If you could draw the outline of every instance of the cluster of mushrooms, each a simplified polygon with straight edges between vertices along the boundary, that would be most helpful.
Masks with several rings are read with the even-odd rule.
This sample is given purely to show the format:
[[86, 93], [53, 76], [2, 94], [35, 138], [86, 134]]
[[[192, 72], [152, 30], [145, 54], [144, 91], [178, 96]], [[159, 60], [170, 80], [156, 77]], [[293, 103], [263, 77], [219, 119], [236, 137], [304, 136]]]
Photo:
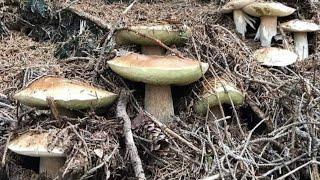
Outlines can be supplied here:
[[286, 66], [292, 64], [298, 60], [303, 60], [307, 58], [309, 54], [307, 35], [308, 32], [320, 31], [320, 26], [314, 23], [304, 20], [300, 20], [296, 19], [280, 24], [280, 27], [285, 31], [294, 33], [294, 52], [288, 50], [272, 47], [270, 47], [272, 39], [277, 33], [277, 17], [281, 17], [288, 16], [294, 13], [297, 10], [278, 2], [265, 2], [254, 0], [232, 0], [220, 9], [222, 13], [228, 13], [233, 12], [234, 22], [236, 26], [236, 30], [244, 37], [247, 30], [246, 28], [248, 23], [254, 30], [254, 19], [249, 16], [260, 17], [261, 22], [256, 34], [255, 40], [260, 40], [262, 48], [254, 52], [254, 56], [256, 60], [267, 66]]
[[[165, 124], [170, 123], [174, 114], [171, 86], [181, 86], [193, 83], [203, 77], [210, 65], [192, 59], [171, 55], [166, 55], [166, 49], [159, 45], [155, 39], [168, 46], [181, 46], [187, 41], [191, 34], [191, 29], [185, 26], [167, 24], [145, 25], [133, 26], [128, 29], [118, 30], [115, 35], [117, 45], [138, 45], [142, 54], [130, 52], [107, 62], [109, 67], [117, 74], [128, 80], [145, 83], [144, 109]], [[44, 76], [35, 80], [14, 95], [15, 99], [25, 105], [42, 109], [49, 109], [53, 103], [59, 115], [72, 116], [73, 111], [92, 109], [109, 106], [117, 100], [118, 95], [86, 83], [55, 76]], [[246, 32], [246, 25], [248, 24], [253, 27], [254, 19], [249, 16], [261, 17], [261, 23], [256, 36], [261, 42], [261, 46], [270, 47], [272, 38], [277, 32], [277, 17], [291, 15], [295, 10], [280, 3], [266, 2], [256, 2], [252, 0], [236, 0], [228, 3], [222, 8], [222, 12], [233, 12], [235, 24], [238, 32], [244, 36]], [[27, 156], [40, 157], [39, 171], [53, 177], [57, 176], [60, 168], [64, 165], [66, 155], [62, 147], [56, 146], [49, 148], [50, 140], [56, 135], [58, 131], [37, 132], [29, 131], [11, 140], [8, 147], [13, 152]], [[194, 106], [194, 111], [201, 115], [211, 112], [213, 118], [218, 119], [223, 117], [221, 113], [221, 104], [241, 105], [244, 101], [244, 93], [233, 84], [221, 78], [209, 78], [198, 99]], [[295, 32], [295, 38], [296, 50], [300, 58], [305, 58], [308, 54], [308, 46], [306, 32], [320, 30], [318, 25], [298, 20], [294, 20], [280, 25], [285, 30]], [[286, 50], [279, 50], [275, 48], [259, 49], [256, 53], [256, 58], [269, 58], [269, 63], [273, 61], [275, 56], [282, 59], [298, 58], [296, 54]], [[290, 53], [285, 56], [283, 52]]]
[[[179, 57], [174, 55], [166, 55], [166, 50], [149, 38], [140, 35], [143, 34], [154, 39], [159, 40], [167, 46], [174, 45], [178, 46], [183, 44], [187, 41], [191, 34], [191, 29], [185, 26], [165, 24], [159, 25], [151, 25], [145, 26], [135, 26], [131, 27], [135, 32], [124, 29], [118, 30], [115, 35], [115, 40], [118, 45], [128, 45], [134, 44], [139, 46], [141, 50], [141, 54], [131, 52], [108, 61], [109, 67], [116, 73], [124, 78], [134, 81], [145, 83], [145, 93], [144, 108], [151, 114], [164, 124], [169, 124], [174, 115], [174, 111], [171, 90], [171, 85], [181, 86], [193, 83], [201, 78], [208, 69], [209, 65], [192, 59]], [[50, 109], [53, 103], [59, 116], [72, 116], [74, 111], [99, 108], [109, 106], [117, 100], [118, 94], [114, 93], [98, 88], [86, 83], [55, 76], [43, 76], [33, 81], [14, 95], [13, 98], [17, 100], [22, 104], [40, 109]], [[63, 148], [58, 145], [53, 145], [49, 142], [57, 135], [57, 131], [38, 132], [30, 131], [17, 137], [10, 141], [8, 147], [11, 151], [25, 156], [40, 157], [39, 172], [44, 173], [50, 177], [57, 177], [60, 167], [63, 167], [66, 155]], [[194, 108], [197, 113], [202, 114], [211, 109], [215, 117], [221, 117], [219, 105], [224, 103], [243, 104], [244, 95], [235, 86], [219, 79], [209, 79], [210, 86], [204, 88], [203, 93]]]

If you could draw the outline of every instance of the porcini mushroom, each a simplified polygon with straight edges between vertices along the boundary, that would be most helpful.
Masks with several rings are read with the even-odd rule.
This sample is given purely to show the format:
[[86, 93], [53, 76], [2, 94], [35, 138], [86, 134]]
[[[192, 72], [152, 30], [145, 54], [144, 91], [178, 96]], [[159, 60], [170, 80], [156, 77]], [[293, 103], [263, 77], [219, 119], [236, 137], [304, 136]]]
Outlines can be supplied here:
[[272, 38], [274, 36], [277, 34], [277, 17], [280, 17], [287, 16], [295, 12], [295, 9], [284, 5], [282, 3], [274, 2], [255, 2], [248, 5], [243, 8], [243, 11], [252, 16], [259, 17], [260, 17], [261, 22], [255, 37], [255, 39], [260, 39], [262, 47], [270, 47]]
[[294, 37], [295, 51], [299, 56], [299, 60], [302, 60], [308, 57], [309, 53], [307, 34], [309, 32], [311, 32], [320, 31], [320, 25], [310, 22], [296, 19], [285, 23], [283, 23], [279, 26], [282, 28], [286, 31], [295, 33], [294, 34]]
[[9, 142], [8, 149], [18, 154], [27, 156], [36, 157], [40, 157], [39, 172], [42, 173], [46, 173], [48, 176], [53, 178], [57, 176], [60, 168], [63, 167], [65, 160], [65, 156], [64, 152], [61, 147], [54, 147], [49, 149], [48, 145], [50, 144], [50, 139], [54, 133], [47, 132], [43, 133], [38, 133], [30, 131], [14, 139]]
[[16, 93], [13, 97], [17, 100], [24, 104], [29, 106], [43, 108], [47, 108], [48, 106], [47, 98], [51, 98], [59, 107], [68, 109], [73, 110], [78, 110], [92, 108], [96, 108], [109, 105], [116, 100], [117, 94], [112, 93], [102, 89], [89, 85], [89, 84], [71, 80], [55, 76], [45, 76], [36, 80], [28, 85], [23, 89]]
[[264, 48], [256, 50], [253, 54], [254, 58], [263, 65], [268, 66], [285, 66], [290, 65], [296, 62], [298, 58], [298, 55], [288, 50], [272, 47], [268, 47], [270, 48]]
[[255, 22], [253, 18], [252, 18], [248, 15], [242, 11], [242, 8], [246, 6], [251, 3], [255, 2], [257, 0], [232, 0], [223, 6], [220, 11], [223, 13], [229, 13], [233, 12], [234, 24], [235, 22], [237, 32], [238, 32], [244, 37], [247, 30], [246, 26], [247, 26], [248, 23], [254, 30], [255, 28], [253, 24]]
[[108, 62], [110, 68], [119, 75], [125, 78], [133, 81], [145, 83], [145, 109], [161, 121], [165, 123], [170, 121], [171, 117], [174, 113], [173, 104], [170, 85], [186, 85], [196, 81], [201, 78], [208, 68], [208, 64], [189, 59], [183, 59], [175, 56], [142, 55], [134, 53], [130, 53], [122, 57], [118, 57]]
[[191, 34], [191, 29], [185, 25], [181, 26], [170, 24], [159, 24], [155, 25], [144, 25], [132, 26], [128, 28], [140, 33], [140, 35], [136, 33], [127, 29], [121, 29], [117, 31], [115, 35], [116, 43], [120, 45], [129, 44], [134, 44], [141, 45], [141, 53], [148, 55], [161, 55], [165, 53], [165, 50], [152, 40], [146, 37], [141, 35], [141, 34], [145, 35], [158, 40], [162, 42], [163, 44], [168, 45], [180, 45], [185, 43]]
[[210, 110], [217, 119], [218, 119], [222, 118], [222, 114], [220, 110], [219, 103], [224, 104], [229, 104], [233, 103], [235, 106], [243, 104], [244, 100], [244, 95], [241, 91], [236, 88], [236, 86], [231, 83], [224, 80], [222, 80], [214, 78], [214, 79], [209, 80], [209, 86], [203, 89], [202, 93], [200, 95], [200, 99], [196, 102], [195, 107], [195, 111], [199, 114], [203, 115], [204, 113], [205, 115], [209, 108]]

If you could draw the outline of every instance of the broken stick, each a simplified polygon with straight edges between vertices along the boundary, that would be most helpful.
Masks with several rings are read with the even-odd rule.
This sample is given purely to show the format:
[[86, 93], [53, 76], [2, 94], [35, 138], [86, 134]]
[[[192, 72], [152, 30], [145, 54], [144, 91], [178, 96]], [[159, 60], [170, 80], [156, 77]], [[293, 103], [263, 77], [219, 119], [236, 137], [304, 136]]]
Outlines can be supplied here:
[[139, 180], [146, 180], [145, 176], [144, 171], [142, 167], [142, 163], [138, 153], [138, 151], [133, 138], [133, 134], [131, 130], [131, 121], [126, 111], [126, 107], [128, 102], [128, 95], [124, 92], [126, 91], [121, 91], [119, 99], [117, 106], [117, 116], [118, 118], [123, 120], [123, 132], [125, 136], [125, 138], [126, 148], [129, 154], [132, 165], [134, 169], [135, 175]]

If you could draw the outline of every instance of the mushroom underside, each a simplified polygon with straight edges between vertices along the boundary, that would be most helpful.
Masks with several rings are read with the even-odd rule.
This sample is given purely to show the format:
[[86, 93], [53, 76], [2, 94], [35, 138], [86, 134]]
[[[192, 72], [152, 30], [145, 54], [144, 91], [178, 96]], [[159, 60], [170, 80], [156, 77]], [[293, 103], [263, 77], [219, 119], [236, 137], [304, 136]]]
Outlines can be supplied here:
[[296, 32], [295, 31], [294, 36], [295, 52], [298, 54], [299, 58], [299, 60], [302, 60], [308, 57], [309, 53], [308, 46], [307, 33], [305, 32]]

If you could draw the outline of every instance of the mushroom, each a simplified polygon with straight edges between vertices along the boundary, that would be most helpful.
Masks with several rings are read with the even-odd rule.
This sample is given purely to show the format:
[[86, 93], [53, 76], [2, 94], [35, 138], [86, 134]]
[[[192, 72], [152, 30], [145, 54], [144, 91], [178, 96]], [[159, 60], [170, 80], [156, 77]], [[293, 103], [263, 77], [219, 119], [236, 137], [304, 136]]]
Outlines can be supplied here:
[[171, 117], [174, 113], [173, 104], [170, 85], [186, 85], [196, 81], [201, 78], [208, 68], [208, 64], [189, 59], [183, 59], [175, 56], [142, 55], [134, 53], [130, 53], [124, 56], [116, 58], [108, 62], [110, 68], [119, 75], [125, 78], [133, 81], [145, 83], [145, 109], [152, 114], [162, 122], [166, 123], [170, 122]]
[[[185, 25], [181, 26], [169, 24], [160, 24], [156, 25], [144, 25], [132, 26], [128, 28], [158, 40], [167, 45], [180, 45], [185, 43], [191, 34], [191, 29]], [[161, 55], [165, 53], [165, 49], [164, 49], [150, 39], [127, 29], [121, 29], [116, 31], [115, 37], [117, 45], [134, 44], [141, 45], [141, 53], [148, 55]]]
[[244, 95], [241, 91], [236, 88], [236, 86], [231, 83], [224, 80], [214, 78], [210, 80], [209, 81], [209, 86], [206, 88], [204, 88], [200, 96], [200, 98], [195, 104], [195, 111], [199, 114], [203, 115], [206, 114], [207, 110], [210, 109], [210, 110], [216, 118], [217, 119], [223, 118], [220, 108], [219, 104], [227, 104], [242, 105], [244, 101]]
[[11, 151], [21, 155], [35, 157], [40, 157], [39, 173], [45, 173], [51, 177], [56, 177], [58, 174], [60, 168], [63, 167], [65, 160], [65, 156], [64, 152], [61, 148], [56, 146], [52, 148], [48, 147], [51, 138], [54, 133], [52, 132], [38, 133], [30, 131], [26, 133], [21, 135], [14, 139], [9, 142], [8, 147]]
[[18, 92], [13, 96], [15, 99], [26, 105], [34, 107], [45, 108], [49, 107], [47, 99], [52, 98], [56, 105], [62, 108], [73, 110], [78, 110], [90, 108], [96, 108], [105, 106], [109, 105], [115, 101], [118, 95], [99, 88], [97, 88], [88, 84], [59, 77], [55, 76], [44, 76], [34, 81]]
[[242, 8], [246, 6], [251, 3], [255, 2], [257, 0], [232, 0], [226, 4], [221, 8], [221, 12], [224, 13], [229, 13], [233, 12], [234, 24], [235, 22], [237, 32], [239, 32], [244, 38], [246, 31], [247, 31], [246, 26], [248, 23], [254, 30], [255, 28], [253, 24], [255, 22], [254, 19], [249, 16], [242, 11]]
[[253, 55], [255, 59], [263, 65], [268, 66], [286, 66], [292, 64], [296, 62], [298, 58], [298, 55], [288, 50], [272, 47], [268, 47], [270, 48], [264, 48], [256, 50]]
[[307, 33], [310, 32], [320, 31], [320, 25], [318, 25], [314, 23], [306, 21], [296, 19], [285, 23], [283, 23], [279, 26], [282, 28], [286, 31], [295, 33], [294, 34], [294, 37], [295, 51], [299, 56], [299, 60], [302, 60], [308, 57], [309, 54], [308, 45]]
[[255, 2], [250, 4], [243, 8], [243, 11], [252, 16], [259, 17], [260, 17], [261, 22], [255, 37], [255, 40], [260, 39], [262, 47], [270, 47], [272, 38], [274, 36], [277, 34], [277, 17], [280, 17], [287, 16], [295, 12], [295, 9], [284, 5], [282, 3], [274, 2]]

